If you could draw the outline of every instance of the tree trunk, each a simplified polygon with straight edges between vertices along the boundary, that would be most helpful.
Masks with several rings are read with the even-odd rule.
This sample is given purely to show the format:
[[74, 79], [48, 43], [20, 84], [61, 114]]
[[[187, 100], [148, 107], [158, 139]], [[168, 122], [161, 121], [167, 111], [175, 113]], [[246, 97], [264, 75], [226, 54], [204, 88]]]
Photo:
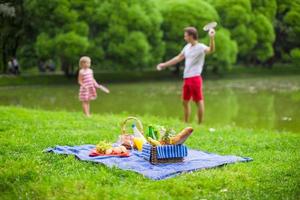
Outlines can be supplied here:
[[178, 76], [180, 76], [180, 63], [177, 63], [175, 66], [175, 70], [171, 72], [175, 75]]
[[218, 75], [219, 73], [219, 67], [214, 65], [212, 69], [213, 74], [214, 74]]
[[7, 66], [8, 62], [7, 57], [5, 45], [5, 43], [3, 43], [2, 48], [2, 63], [3, 65], [2, 72], [5, 73], [7, 72]]
[[73, 68], [71, 64], [63, 57], [61, 57], [61, 68], [64, 73], [65, 76], [67, 77], [71, 77], [73, 74]]

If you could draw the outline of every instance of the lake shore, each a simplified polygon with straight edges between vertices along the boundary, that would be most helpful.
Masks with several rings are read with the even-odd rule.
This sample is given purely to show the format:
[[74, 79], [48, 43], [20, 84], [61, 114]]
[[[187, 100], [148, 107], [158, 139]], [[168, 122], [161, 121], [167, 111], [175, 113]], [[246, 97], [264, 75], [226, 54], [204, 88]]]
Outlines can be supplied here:
[[[222, 127], [227, 125], [253, 129], [257, 131], [261, 129], [266, 129], [274, 131], [288, 131], [300, 133], [300, 108], [300, 75], [269, 75], [265, 77], [256, 77], [212, 79], [205, 79], [203, 84], [206, 108], [204, 122], [207, 126], [214, 127]], [[108, 95], [98, 91], [98, 98], [91, 102], [92, 113], [101, 114], [116, 114], [125, 113], [129, 115], [142, 115], [146, 114], [159, 117], [169, 117], [177, 120], [181, 120], [183, 115], [181, 101], [182, 80], [178, 79], [172, 79], [168, 80], [163, 80], [132, 82], [104, 83], [112, 92]], [[76, 112], [81, 111], [81, 104], [78, 99], [78, 91], [79, 87], [75, 79], [65, 84], [41, 84], [6, 86], [0, 86], [0, 105], [5, 106], [20, 106], [28, 108], [40, 109], [56, 111], [65, 111]], [[190, 120], [196, 122], [196, 115], [194, 106], [192, 103], [192, 112]]]
[[[204, 72], [203, 77], [208, 80], [232, 79], [262, 77], [279, 76], [300, 75], [300, 67], [295, 66], [291, 65], [276, 65], [272, 68], [262, 67], [256, 67], [234, 66], [232, 70], [218, 74], [213, 73], [210, 71]], [[99, 71], [95, 71], [95, 78], [101, 82], [106, 83], [124, 83], [129, 82], [162, 81], [178, 80], [182, 80], [181, 71], [178, 75], [174, 73], [173, 69], [161, 71], [160, 72], [151, 70], [149, 71], [129, 71], [111, 72], [105, 71], [103, 72]], [[19, 76], [0, 74], [0, 86], [27, 85], [56, 85], [77, 84], [77, 76], [65, 77], [61, 72], [53, 73], [39, 73], [35, 71], [31, 72], [24, 73]]]

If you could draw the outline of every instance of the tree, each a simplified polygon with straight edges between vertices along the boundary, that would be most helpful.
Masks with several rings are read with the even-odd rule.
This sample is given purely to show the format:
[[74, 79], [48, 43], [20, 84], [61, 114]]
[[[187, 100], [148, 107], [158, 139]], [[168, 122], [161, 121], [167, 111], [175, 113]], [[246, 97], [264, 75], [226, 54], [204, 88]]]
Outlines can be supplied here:
[[254, 48], [253, 48], [251, 53], [248, 55], [252, 56], [252, 60], [262, 62], [262, 63], [266, 61], [273, 56], [274, 53], [273, 48], [273, 43], [275, 40], [275, 35], [273, 27], [270, 21], [263, 15], [259, 13], [256, 13], [253, 19], [252, 27], [255, 32], [256, 32], [257, 36], [257, 43]]
[[289, 1], [287, 0], [278, 0], [277, 3], [278, 5], [277, 10], [275, 27], [276, 33], [277, 38], [275, 44], [275, 57], [277, 61], [281, 61], [290, 62], [295, 58], [295, 54], [297, 54], [297, 49], [300, 45], [299, 37], [300, 39], [300, 0]]
[[[213, 55], [212, 53], [212, 58], [208, 60], [208, 64], [214, 66], [214, 70], [218, 71], [223, 70], [228, 70], [232, 68], [232, 64], [236, 63], [238, 49], [236, 41], [232, 40], [231, 37], [231, 33], [227, 29], [221, 28], [217, 30], [216, 37], [216, 51]], [[208, 42], [208, 38], [206, 38], [207, 43]], [[218, 67], [221, 66], [223, 67]]]
[[[175, 1], [174, 0], [166, 2], [165, 6], [162, 6], [162, 12], [164, 19], [163, 23], [162, 28], [164, 32], [164, 40], [166, 43], [166, 50], [165, 59], [168, 59], [178, 54], [182, 49], [184, 45], [183, 35], [183, 31], [185, 27], [189, 26], [193, 26], [197, 28], [199, 32], [199, 37], [205, 41], [205, 43], [208, 43], [208, 39], [207, 32], [202, 31], [205, 24], [212, 21], [219, 21], [219, 16], [215, 9], [208, 3], [204, 1], [200, 0], [191, 0], [185, 1], [177, 0]], [[216, 38], [216, 52], [214, 56], [208, 62], [215, 67], [220, 67], [226, 69], [232, 64], [235, 63], [237, 53], [237, 49], [236, 44], [231, 38], [229, 31], [218, 27]]]
[[253, 24], [253, 28], [257, 34], [257, 44], [252, 51], [257, 53], [253, 54], [252, 60], [258, 60], [254, 58], [257, 57], [259, 61], [265, 64], [271, 68], [274, 61], [274, 52], [275, 34], [275, 30], [273, 24], [275, 24], [275, 20], [277, 8], [277, 4], [276, 0], [251, 0], [252, 8], [254, 12]]
[[238, 53], [240, 60], [246, 60], [249, 52], [253, 49], [257, 42], [257, 35], [254, 30], [250, 28], [250, 26], [252, 19], [252, 13], [251, 2], [248, 0], [213, 0], [211, 5], [214, 5], [220, 16], [221, 25], [227, 28], [231, 31], [232, 38], [237, 42], [238, 48]]
[[72, 6], [71, 2], [68, 0], [47, 0], [43, 1], [35, 0], [26, 1], [24, 6], [29, 16], [30, 20], [29, 26], [34, 34], [32, 35], [33, 41], [33, 45], [35, 53], [39, 60], [44, 61], [51, 58], [59, 61], [64, 72], [67, 75], [73, 74], [74, 70], [74, 65], [77, 65], [79, 57], [80, 56], [85, 54], [89, 45], [88, 37], [89, 28], [87, 24], [79, 19], [79, 14]]
[[275, 19], [277, 10], [277, 4], [276, 0], [251, 0], [252, 9], [257, 12], [264, 15], [267, 19], [273, 23]]
[[292, 62], [298, 65], [300, 64], [300, 48], [293, 48], [290, 53], [292, 60]]
[[160, 28], [162, 21], [161, 15], [157, 8], [155, 3], [151, 1], [129, 0], [120, 1], [116, 0], [103, 0], [98, 4], [92, 17], [83, 15], [82, 18], [88, 21], [91, 31], [90, 38], [95, 45], [90, 46], [94, 50], [96, 45], [102, 50], [101, 57], [97, 57], [103, 64], [115, 69], [119, 68], [124, 69], [148, 68], [160, 61], [164, 52], [164, 43], [162, 40], [162, 32]]
[[[243, 0], [212, 0], [212, 3], [220, 14], [221, 24], [226, 28], [230, 29], [233, 38], [237, 41], [238, 47], [239, 60], [248, 62], [257, 63], [262, 63], [266, 61], [273, 56], [273, 48], [272, 46], [275, 39], [274, 29], [273, 28], [271, 19], [274, 17], [274, 8], [276, 8], [276, 2], [272, 1], [268, 1], [261, 0], [257, 1]], [[270, 4], [270, 8], [266, 8], [266, 5], [269, 5], [268, 2], [272, 2]]]
[[1, 3], [0, 6], [0, 19], [1, 23], [0, 30], [0, 40], [1, 50], [0, 57], [1, 55], [0, 69], [4, 74], [7, 70], [7, 65], [8, 59], [17, 55], [17, 51], [20, 44], [22, 40], [23, 29], [23, 25], [25, 17], [23, 6], [23, 1], [19, 0], [10, 0], [12, 1], [8, 1], [5, 3]]

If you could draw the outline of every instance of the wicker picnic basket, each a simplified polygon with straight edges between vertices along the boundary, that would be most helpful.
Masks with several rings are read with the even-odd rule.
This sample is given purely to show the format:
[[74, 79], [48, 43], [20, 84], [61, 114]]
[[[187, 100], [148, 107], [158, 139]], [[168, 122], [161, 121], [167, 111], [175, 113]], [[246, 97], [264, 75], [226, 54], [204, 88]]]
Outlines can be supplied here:
[[[151, 149], [149, 161], [151, 164], [168, 163], [174, 163], [183, 162], [184, 157], [174, 158], [168, 158], [158, 159], [157, 156], [157, 147], [153, 146], [152, 145]], [[138, 129], [141, 133], [145, 136], [143, 128], [143, 124], [142, 123], [138, 118], [130, 116], [131, 117], [128, 117], [122, 122], [121, 127], [121, 134], [126, 136], [131, 135], [131, 134], [126, 131], [127, 123], [130, 121], [135, 121]]]
[[127, 122], [134, 120], [137, 124], [137, 127], [140, 132], [144, 135], [143, 127], [142, 123], [138, 118], [130, 116], [131, 117], [127, 117], [123, 122], [121, 125], [121, 134], [123, 135], [127, 134], [127, 135], [130, 133], [126, 133], [126, 128]]
[[126, 147], [129, 150], [131, 150], [133, 146], [134, 149], [136, 147], [133, 144], [133, 134], [126, 131], [128, 130], [126, 129], [129, 121], [132, 121], [136, 122], [138, 130], [143, 134], [144, 132], [143, 130], [143, 126], [141, 122], [138, 118], [130, 116], [131, 117], [127, 117], [121, 124], [121, 133], [120, 138], [122, 145]]
[[158, 159], [157, 156], [157, 148], [154, 146], [153, 145], [151, 149], [150, 162], [152, 164], [167, 163], [174, 163], [183, 162], [184, 157], [183, 159], [183, 157], [177, 158], [170, 158]]

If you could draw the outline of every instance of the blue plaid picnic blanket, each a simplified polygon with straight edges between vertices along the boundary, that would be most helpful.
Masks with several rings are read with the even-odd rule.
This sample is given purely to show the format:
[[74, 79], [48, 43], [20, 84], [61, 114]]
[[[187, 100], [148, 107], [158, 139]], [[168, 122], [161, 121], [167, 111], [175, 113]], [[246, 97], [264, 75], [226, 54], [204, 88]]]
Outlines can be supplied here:
[[252, 160], [251, 158], [235, 156], [231, 155], [219, 155], [206, 152], [188, 149], [188, 156], [184, 158], [184, 162], [176, 163], [168, 163], [153, 165], [142, 157], [142, 152], [132, 151], [130, 157], [99, 156], [93, 157], [89, 156], [90, 151], [95, 148], [95, 145], [87, 144], [86, 145], [74, 146], [57, 146], [50, 148], [45, 149], [45, 152], [52, 152], [56, 154], [73, 155], [80, 160], [98, 163], [101, 163], [109, 167], [117, 167], [124, 170], [129, 170], [134, 171], [143, 175], [148, 178], [155, 180], [159, 180], [173, 177], [179, 174], [183, 173], [192, 172], [197, 170], [211, 168], [237, 162], [247, 162]]
[[[158, 159], [173, 158], [177, 158], [186, 157], [188, 151], [186, 146], [184, 145], [165, 145], [161, 146], [157, 146], [157, 157]], [[150, 159], [152, 145], [148, 144], [144, 144], [142, 150], [142, 157], [149, 161]]]

